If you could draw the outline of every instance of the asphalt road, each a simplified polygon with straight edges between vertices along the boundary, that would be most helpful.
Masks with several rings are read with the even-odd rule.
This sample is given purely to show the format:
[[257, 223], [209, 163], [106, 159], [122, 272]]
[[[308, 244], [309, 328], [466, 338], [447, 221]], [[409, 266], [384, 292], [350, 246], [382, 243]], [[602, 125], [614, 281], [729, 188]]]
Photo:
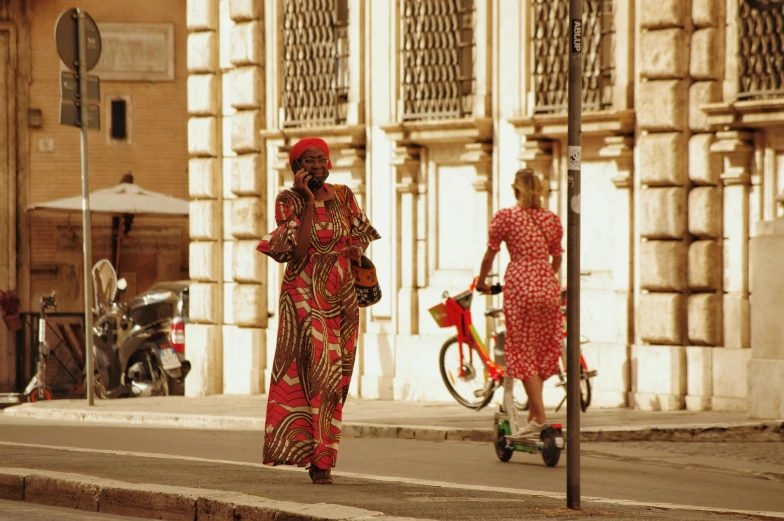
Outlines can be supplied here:
[[141, 518], [135, 518], [123, 516], [108, 515], [99, 513], [90, 513], [82, 511], [18, 502], [0, 500], [0, 520], [5, 521], [148, 521]]
[[[340, 503], [402, 516], [449, 520], [569, 518], [572, 514], [563, 509], [566, 477], [566, 454], [557, 468], [546, 468], [539, 457], [515, 453], [510, 463], [499, 463], [490, 444], [480, 444], [381, 439], [348, 439], [342, 440], [335, 487], [313, 487], [302, 469], [271, 469], [261, 466], [262, 433], [246, 431], [222, 431], [58, 424], [2, 419], [0, 427], [0, 459], [2, 466], [46, 469], [80, 473], [133, 482], [147, 482], [238, 491], [291, 501]], [[698, 512], [670, 513], [650, 505], [644, 507], [624, 505], [624, 500], [655, 504], [672, 504], [735, 510], [784, 512], [784, 482], [731, 473], [698, 470], [662, 464], [627, 461], [583, 455], [581, 472], [583, 507], [595, 519], [641, 518], [658, 519], [749, 519], [745, 517]], [[73, 451], [19, 446], [15, 443], [77, 448]], [[114, 451], [162, 455], [150, 458], [139, 454], [118, 456]], [[610, 499], [595, 503], [588, 496]], [[531, 490], [546, 496], [531, 495]]]

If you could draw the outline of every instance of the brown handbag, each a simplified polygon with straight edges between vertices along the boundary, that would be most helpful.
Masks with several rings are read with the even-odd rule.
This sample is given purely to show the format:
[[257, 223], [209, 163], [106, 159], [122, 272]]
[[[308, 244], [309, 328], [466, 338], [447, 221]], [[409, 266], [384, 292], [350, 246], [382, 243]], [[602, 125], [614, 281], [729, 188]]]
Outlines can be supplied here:
[[[358, 264], [356, 261], [351, 260], [351, 267], [354, 279], [358, 303], [359, 307], [367, 307], [378, 303], [381, 299], [382, 295], [380, 286], [378, 282], [376, 269], [374, 264], [367, 256], [363, 254]], [[352, 221], [346, 195], [345, 186], [341, 185], [335, 187], [337, 196], [343, 205], [343, 213], [351, 228]], [[348, 245], [351, 246], [353, 240], [349, 237]]]

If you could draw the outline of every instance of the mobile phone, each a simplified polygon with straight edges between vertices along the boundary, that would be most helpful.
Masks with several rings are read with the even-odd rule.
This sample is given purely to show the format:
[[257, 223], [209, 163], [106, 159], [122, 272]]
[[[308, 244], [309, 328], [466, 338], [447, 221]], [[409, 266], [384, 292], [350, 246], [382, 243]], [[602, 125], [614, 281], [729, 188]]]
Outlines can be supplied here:
[[301, 170], [303, 170], [303, 168], [299, 162], [298, 159], [294, 159], [292, 163], [293, 169], [294, 167], [294, 172], [295, 174]]

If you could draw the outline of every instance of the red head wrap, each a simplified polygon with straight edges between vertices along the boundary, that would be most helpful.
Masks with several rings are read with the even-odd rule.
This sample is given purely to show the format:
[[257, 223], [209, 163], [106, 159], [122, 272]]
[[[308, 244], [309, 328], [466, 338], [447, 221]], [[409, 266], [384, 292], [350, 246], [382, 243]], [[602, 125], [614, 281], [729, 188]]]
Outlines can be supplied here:
[[332, 170], [332, 164], [330, 159], [329, 161], [329, 148], [326, 142], [322, 139], [314, 137], [305, 137], [299, 141], [290, 149], [289, 160], [290, 165], [304, 153], [307, 148], [314, 147], [321, 149], [328, 159], [327, 169]]

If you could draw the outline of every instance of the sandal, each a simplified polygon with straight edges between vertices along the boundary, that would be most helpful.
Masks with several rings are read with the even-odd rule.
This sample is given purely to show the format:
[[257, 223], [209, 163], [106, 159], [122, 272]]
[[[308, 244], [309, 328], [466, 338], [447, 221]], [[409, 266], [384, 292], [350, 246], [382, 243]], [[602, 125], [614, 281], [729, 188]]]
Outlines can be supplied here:
[[331, 469], [322, 469], [314, 466], [308, 467], [308, 472], [313, 484], [333, 484], [333, 481], [331, 477]]

